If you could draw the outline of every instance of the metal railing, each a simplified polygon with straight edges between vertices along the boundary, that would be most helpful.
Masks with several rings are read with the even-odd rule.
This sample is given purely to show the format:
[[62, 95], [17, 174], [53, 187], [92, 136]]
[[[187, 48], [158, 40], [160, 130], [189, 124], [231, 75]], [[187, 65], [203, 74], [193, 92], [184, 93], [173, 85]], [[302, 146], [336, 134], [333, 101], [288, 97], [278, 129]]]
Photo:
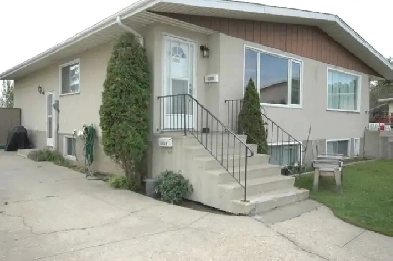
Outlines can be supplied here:
[[248, 158], [253, 156], [254, 152], [233, 132], [197, 100], [188, 94], [179, 94], [158, 97], [160, 105], [160, 131], [182, 131], [186, 136], [188, 132], [193, 135], [196, 139], [214, 158], [234, 179], [244, 190], [244, 196], [243, 200], [247, 202], [247, 162]]
[[[305, 151], [305, 146], [266, 115], [264, 108], [260, 105], [259, 109], [264, 126], [265, 126], [266, 140], [268, 147], [268, 154], [270, 155], [269, 162], [271, 164], [282, 166], [282, 174], [286, 175], [291, 174], [300, 173], [302, 172], [303, 154]], [[248, 136], [247, 141], [248, 144], [260, 144], [264, 141], [257, 140], [246, 132], [242, 133], [239, 133], [238, 123], [239, 115], [242, 113], [248, 113], [243, 111], [244, 105], [245, 105], [242, 99], [236, 100], [225, 100], [228, 114], [228, 126], [233, 132], [240, 134], [244, 134]]]

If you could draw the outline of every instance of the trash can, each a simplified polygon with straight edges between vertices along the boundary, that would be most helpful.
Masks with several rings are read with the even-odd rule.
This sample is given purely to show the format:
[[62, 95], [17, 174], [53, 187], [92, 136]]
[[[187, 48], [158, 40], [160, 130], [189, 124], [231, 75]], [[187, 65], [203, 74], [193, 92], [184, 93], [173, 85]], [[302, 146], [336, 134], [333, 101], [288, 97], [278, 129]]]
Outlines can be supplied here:
[[156, 193], [155, 190], [158, 184], [158, 180], [156, 179], [145, 179], [145, 192], [146, 196], [152, 197], [153, 198], [157, 198], [159, 197], [159, 193]]

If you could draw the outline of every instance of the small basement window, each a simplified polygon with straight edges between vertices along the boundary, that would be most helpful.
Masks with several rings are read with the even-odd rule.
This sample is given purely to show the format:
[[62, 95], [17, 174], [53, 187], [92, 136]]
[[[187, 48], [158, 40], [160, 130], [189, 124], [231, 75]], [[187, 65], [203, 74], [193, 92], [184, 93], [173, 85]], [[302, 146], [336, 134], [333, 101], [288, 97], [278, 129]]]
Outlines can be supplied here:
[[65, 136], [64, 138], [63, 149], [64, 153], [63, 153], [65, 158], [72, 160], [76, 160], [76, 138], [75, 138], [71, 136]]
[[347, 157], [349, 156], [350, 142], [349, 138], [344, 140], [327, 140], [326, 143], [326, 153], [329, 154], [341, 154]]

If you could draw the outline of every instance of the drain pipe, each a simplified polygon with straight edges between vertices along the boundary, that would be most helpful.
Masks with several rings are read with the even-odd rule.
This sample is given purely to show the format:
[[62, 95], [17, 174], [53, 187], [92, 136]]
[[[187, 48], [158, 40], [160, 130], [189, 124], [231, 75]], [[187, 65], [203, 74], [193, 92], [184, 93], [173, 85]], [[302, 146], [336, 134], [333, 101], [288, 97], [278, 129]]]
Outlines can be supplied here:
[[138, 39], [142, 47], [143, 45], [144, 47], [144, 43], [142, 35], [137, 32], [133, 29], [126, 25], [122, 23], [120, 16], [117, 16], [116, 21], [118, 25], [127, 31], [135, 35]]

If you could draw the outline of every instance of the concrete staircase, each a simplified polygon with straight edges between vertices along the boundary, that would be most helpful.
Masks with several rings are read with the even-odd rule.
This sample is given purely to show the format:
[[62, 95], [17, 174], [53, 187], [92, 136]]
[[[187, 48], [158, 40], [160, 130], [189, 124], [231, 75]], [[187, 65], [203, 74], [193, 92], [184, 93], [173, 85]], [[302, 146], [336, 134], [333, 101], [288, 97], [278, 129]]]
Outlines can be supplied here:
[[[186, 156], [184, 164], [187, 175], [194, 187], [194, 192], [190, 199], [227, 212], [238, 214], [255, 214], [265, 212], [275, 208], [293, 203], [308, 198], [309, 194], [309, 190], [299, 189], [294, 186], [295, 177], [285, 176], [281, 175], [281, 167], [269, 164], [269, 155], [257, 154], [257, 146], [252, 144], [246, 145], [255, 153], [253, 157], [248, 157], [247, 162], [247, 202], [243, 201], [244, 197], [244, 189], [240, 184], [245, 185], [245, 147], [241, 145], [239, 141], [230, 135], [218, 133], [202, 134], [202, 138], [196, 138], [189, 133], [183, 143], [183, 150]], [[246, 135], [239, 135], [237, 136], [242, 142], [246, 143]], [[203, 145], [199, 142], [203, 140]]]

